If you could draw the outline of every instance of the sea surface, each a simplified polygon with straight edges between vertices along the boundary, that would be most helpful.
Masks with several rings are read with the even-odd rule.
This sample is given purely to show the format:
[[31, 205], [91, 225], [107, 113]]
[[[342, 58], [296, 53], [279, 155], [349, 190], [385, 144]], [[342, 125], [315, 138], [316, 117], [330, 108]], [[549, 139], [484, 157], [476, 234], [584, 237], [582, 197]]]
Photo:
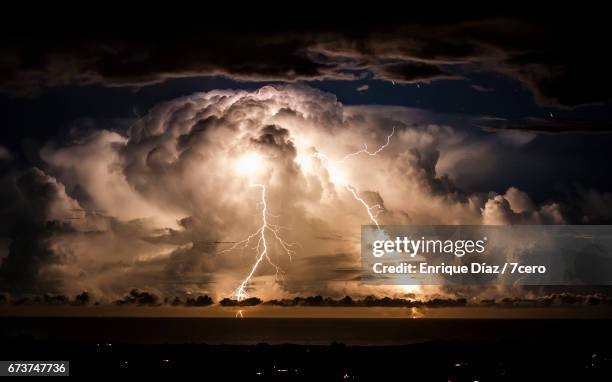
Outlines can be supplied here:
[[387, 318], [247, 318], [243, 319], [210, 317], [0, 317], [0, 337], [30, 336], [39, 339], [98, 341], [105, 343], [179, 344], [184, 343], [228, 344], [299, 344], [326, 345], [336, 342], [352, 345], [403, 345], [438, 340], [503, 340], [528, 339], [541, 341], [567, 339], [568, 343], [577, 343], [594, 340], [609, 343], [612, 338], [612, 319], [487, 319], [433, 318], [409, 319]]

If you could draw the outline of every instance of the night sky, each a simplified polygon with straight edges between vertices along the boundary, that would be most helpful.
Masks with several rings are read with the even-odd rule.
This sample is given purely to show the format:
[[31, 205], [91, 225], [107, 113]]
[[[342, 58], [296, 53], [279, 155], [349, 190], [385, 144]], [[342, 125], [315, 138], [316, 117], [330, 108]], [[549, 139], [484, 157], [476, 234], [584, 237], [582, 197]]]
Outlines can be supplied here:
[[[204, 8], [150, 14], [110, 7], [84, 17], [40, 12], [25, 21], [17, 16], [1, 27], [0, 62], [0, 193], [0, 291], [9, 295], [89, 292], [102, 301], [112, 301], [135, 287], [166, 296], [201, 293], [226, 296], [246, 272], [250, 261], [219, 260], [211, 243], [237, 240], [246, 233], [239, 222], [253, 220], [253, 194], [234, 199], [244, 181], [227, 180], [228, 163], [247, 145], [274, 156], [274, 168], [269, 175], [274, 214], [282, 214], [282, 223], [299, 228], [295, 235], [309, 251], [291, 265], [280, 259], [287, 272], [282, 283], [273, 281], [271, 267], [260, 269], [251, 294], [271, 297], [314, 294], [401, 294], [407, 291], [363, 290], [355, 281], [357, 256], [352, 246], [331, 245], [319, 237], [325, 233], [349, 239], [368, 218], [340, 194], [331, 202], [323, 181], [315, 187], [307, 174], [296, 174], [297, 162], [308, 143], [337, 157], [367, 141], [370, 148], [380, 144], [393, 126], [398, 131], [386, 157], [371, 165], [378, 175], [354, 180], [369, 201], [384, 201], [386, 224], [609, 224], [612, 220], [612, 180], [610, 176], [612, 62], [606, 52], [609, 33], [604, 19], [573, 13], [521, 16], [473, 14], [411, 16], [376, 14], [367, 21], [349, 12], [337, 22], [330, 14], [318, 21], [310, 18], [219, 18], [219, 11]], [[234, 102], [232, 108], [212, 96], [219, 89]], [[455, 295], [448, 291], [425, 289], [415, 293]], [[345, 224], [339, 232], [330, 231], [339, 215]], [[404, 183], [392, 181], [398, 172], [408, 177]], [[275, 89], [267, 99], [261, 92], [266, 85]], [[364, 176], [363, 162], [351, 174]]]

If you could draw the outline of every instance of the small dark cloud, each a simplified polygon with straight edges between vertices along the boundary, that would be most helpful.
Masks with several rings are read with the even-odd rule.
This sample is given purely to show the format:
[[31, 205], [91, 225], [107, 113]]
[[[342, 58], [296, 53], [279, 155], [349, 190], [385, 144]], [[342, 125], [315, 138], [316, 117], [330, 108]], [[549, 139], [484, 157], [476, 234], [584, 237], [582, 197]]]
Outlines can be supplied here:
[[91, 300], [91, 297], [89, 293], [85, 291], [76, 296], [75, 299], [75, 304], [78, 305], [86, 305], [90, 304]]
[[159, 305], [159, 297], [156, 295], [145, 291], [141, 291], [137, 289], [132, 289], [129, 294], [122, 299], [115, 301], [115, 305], [136, 305], [155, 306]]
[[173, 299], [166, 298], [165, 301], [170, 304], [174, 306], [200, 307], [208, 306], [214, 303], [213, 299], [207, 295], [202, 295], [195, 297], [188, 297], [184, 300], [178, 297], [176, 297]]
[[263, 301], [260, 299], [256, 297], [251, 297], [243, 300], [239, 300], [227, 298], [222, 299], [219, 303], [222, 306], [230, 307], [233, 306], [253, 306], [260, 305]]
[[430, 82], [436, 80], [447, 79], [445, 80], [456, 79], [461, 79], [461, 77], [443, 69], [436, 65], [414, 62], [400, 62], [389, 64], [381, 65], [375, 68], [374, 69], [377, 78], [399, 83], [407, 83], [411, 84], [423, 82]]

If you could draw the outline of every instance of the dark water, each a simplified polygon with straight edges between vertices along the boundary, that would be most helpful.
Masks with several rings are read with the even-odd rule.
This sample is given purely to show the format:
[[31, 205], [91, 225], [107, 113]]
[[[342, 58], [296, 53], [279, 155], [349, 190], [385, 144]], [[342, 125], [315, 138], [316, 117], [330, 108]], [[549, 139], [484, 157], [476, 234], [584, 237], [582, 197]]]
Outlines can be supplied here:
[[290, 343], [297, 344], [329, 344], [335, 341], [351, 345], [403, 345], [435, 340], [519, 340], [540, 341], [565, 339], [569, 342], [594, 341], [609, 342], [612, 338], [612, 320], [596, 319], [583, 320], [571, 319], [513, 319], [302, 319], [254, 318], [242, 319], [220, 318], [111, 318], [89, 317], [2, 317], [0, 321], [0, 336], [11, 337], [22, 334], [33, 336], [38, 339], [77, 340], [103, 340], [111, 342], [138, 343], [168, 343], [255, 344], [264, 342], [272, 344]]

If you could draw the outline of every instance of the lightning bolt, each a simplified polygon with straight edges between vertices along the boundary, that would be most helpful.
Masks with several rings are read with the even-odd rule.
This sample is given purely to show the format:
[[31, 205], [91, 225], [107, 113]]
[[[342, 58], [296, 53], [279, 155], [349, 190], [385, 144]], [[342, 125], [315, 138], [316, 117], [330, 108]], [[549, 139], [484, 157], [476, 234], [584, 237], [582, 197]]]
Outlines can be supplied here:
[[360, 154], [366, 154], [370, 156], [375, 156], [377, 155], [387, 147], [390, 143], [390, 141], [393, 136], [395, 132], [395, 127], [393, 127], [391, 133], [387, 136], [386, 143], [382, 145], [376, 150], [372, 152], [368, 151], [367, 144], [364, 143], [362, 149], [352, 153], [350, 153], [344, 156], [338, 163], [342, 163], [351, 158]]
[[[366, 143], [364, 143], [361, 149], [357, 151], [348, 154], [339, 160], [334, 161], [324, 154], [317, 152], [312, 154], [311, 156], [322, 160], [326, 165], [328, 172], [336, 166], [336, 164], [341, 164], [350, 159], [361, 154], [365, 154], [371, 156], [376, 156], [387, 147], [388, 147], [395, 132], [395, 127], [393, 127], [392, 131], [387, 137], [386, 142], [374, 151], [369, 151]], [[385, 209], [381, 205], [377, 204], [371, 206], [362, 198], [358, 194], [357, 190], [352, 186], [348, 184], [344, 184], [344, 188], [352, 195], [354, 199], [364, 207], [372, 223], [379, 228], [379, 223], [377, 219], [378, 215]]]
[[249, 187], [260, 189], [260, 205], [262, 206], [261, 215], [261, 224], [258, 230], [253, 233], [246, 238], [236, 243], [231, 247], [223, 251], [217, 252], [219, 254], [232, 251], [240, 247], [243, 249], [247, 248], [254, 239], [257, 239], [255, 247], [253, 247], [257, 254], [256, 259], [249, 273], [243, 280], [239, 286], [233, 293], [236, 299], [241, 301], [249, 297], [247, 290], [249, 284], [252, 278], [262, 261], [265, 260], [276, 269], [276, 278], [282, 272], [281, 268], [273, 262], [269, 255], [269, 245], [266, 233], [269, 233], [291, 259], [292, 255], [296, 252], [291, 248], [297, 245], [297, 243], [288, 243], [281, 238], [279, 232], [283, 227], [269, 223], [268, 218], [269, 215], [266, 196], [266, 185], [253, 182], [253, 175], [249, 173]]
[[[266, 186], [261, 183], [255, 183], [253, 180], [253, 174], [249, 172], [249, 187], [260, 189], [261, 221], [261, 225], [257, 230], [246, 238], [237, 242], [229, 248], [216, 253], [219, 254], [233, 251], [239, 248], [246, 249], [252, 242], [256, 240], [256, 244], [253, 248], [257, 253], [255, 261], [250, 271], [238, 287], [234, 290], [233, 295], [239, 302], [249, 297], [247, 290], [252, 279], [262, 261], [266, 260], [276, 271], [276, 278], [282, 271], [279, 266], [274, 263], [269, 255], [269, 246], [267, 234], [271, 236], [274, 241], [280, 245], [284, 252], [288, 255], [290, 259], [295, 252], [292, 248], [299, 244], [295, 243], [288, 243], [282, 239], [279, 232], [283, 227], [272, 224], [267, 220], [269, 215], [266, 196]], [[365, 154], [371, 156], [376, 156], [390, 144], [390, 141], [395, 132], [395, 126], [392, 131], [387, 137], [386, 143], [380, 146], [377, 150], [373, 151], [368, 150], [367, 144], [364, 144], [360, 150], [348, 154], [339, 160], [335, 161], [324, 154], [317, 152], [310, 156], [320, 159], [324, 164], [329, 173], [335, 168], [336, 164], [340, 164], [352, 158], [361, 154]], [[365, 200], [359, 196], [357, 190], [352, 186], [348, 184], [343, 184], [344, 188], [364, 207], [372, 223], [379, 227], [378, 215], [385, 209], [378, 204], [370, 206]]]
[[346, 185], [345, 187], [358, 202], [363, 205], [372, 223], [374, 223], [378, 229], [379, 224], [377, 220], [378, 215], [385, 209], [378, 204], [371, 206], [368, 205], [362, 198], [358, 196], [357, 192], [351, 185]]

